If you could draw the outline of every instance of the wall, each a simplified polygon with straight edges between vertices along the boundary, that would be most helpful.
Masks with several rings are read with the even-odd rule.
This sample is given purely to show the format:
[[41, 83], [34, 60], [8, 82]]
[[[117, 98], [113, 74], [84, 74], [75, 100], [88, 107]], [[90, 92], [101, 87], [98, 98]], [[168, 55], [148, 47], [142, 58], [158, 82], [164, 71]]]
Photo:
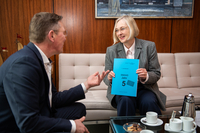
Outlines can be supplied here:
[[[18, 34], [22, 36], [22, 39], [19, 38], [18, 41], [24, 45], [26, 45], [29, 41], [29, 24], [31, 19], [35, 13], [42, 12], [53, 12], [53, 0], [0, 0], [0, 28], [0, 49], [1, 51], [1, 47], [7, 47], [8, 51], [9, 52], [3, 52], [2, 54], [5, 61], [11, 54], [12, 54], [17, 51], [16, 39]], [[55, 73], [53, 75], [52, 74], [53, 80], [55, 84]], [[51, 57], [52, 60], [54, 60], [54, 57]]]
[[[0, 47], [7, 47], [8, 51], [7, 53], [3, 53], [4, 58], [6, 59], [13, 53], [17, 51], [17, 48], [15, 42], [17, 33], [21, 35], [24, 39], [19, 39], [20, 42], [25, 45], [29, 42], [28, 35], [28, 31], [29, 23], [32, 17], [35, 13], [43, 11], [50, 12], [54, 12], [63, 16], [64, 17], [63, 22], [68, 32], [67, 40], [66, 40], [64, 48], [64, 53], [105, 53], [108, 46], [112, 45], [112, 33], [114, 25], [114, 19], [95, 19], [95, 5], [94, 0], [0, 0], [0, 24], [1, 28], [0, 33]], [[156, 43], [157, 51], [160, 53], [165, 53], [172, 52], [170, 53], [183, 52], [200, 52], [200, 24], [200, 0], [195, 0], [194, 13], [193, 18], [181, 19], [172, 18], [170, 19], [136, 19], [140, 32], [138, 38], [154, 41]], [[54, 62], [55, 61], [53, 78], [53, 82], [56, 83], [58, 82], [57, 65], [58, 55], [51, 58]]]

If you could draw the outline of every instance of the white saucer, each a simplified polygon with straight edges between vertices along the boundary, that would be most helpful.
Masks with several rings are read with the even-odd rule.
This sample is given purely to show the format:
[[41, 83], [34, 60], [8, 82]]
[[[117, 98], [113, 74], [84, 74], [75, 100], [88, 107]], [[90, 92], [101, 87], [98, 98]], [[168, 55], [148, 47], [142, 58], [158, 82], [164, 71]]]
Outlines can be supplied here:
[[174, 131], [170, 129], [169, 123], [165, 123], [165, 125], [164, 129], [169, 132], [178, 133], [196, 133], [196, 132], [195, 128], [196, 130], [196, 125], [194, 129], [189, 132], [183, 131]]
[[163, 124], [163, 121], [161, 119], [157, 118], [157, 123], [153, 124], [151, 123], [147, 123], [146, 121], [146, 123], [142, 121], [147, 119], [146, 118], [145, 116], [144, 118], [140, 119], [141, 122], [146, 125], [151, 126], [159, 126]]

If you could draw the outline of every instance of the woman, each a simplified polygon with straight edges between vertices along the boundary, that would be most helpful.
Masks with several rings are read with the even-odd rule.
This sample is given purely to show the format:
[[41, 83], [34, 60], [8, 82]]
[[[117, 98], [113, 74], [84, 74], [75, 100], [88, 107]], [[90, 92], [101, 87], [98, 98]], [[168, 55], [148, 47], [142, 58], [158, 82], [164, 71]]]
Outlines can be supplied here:
[[[113, 32], [114, 45], [107, 48], [105, 60], [105, 70], [110, 70], [110, 72], [104, 79], [105, 84], [108, 86], [107, 97], [111, 103], [113, 107], [117, 108], [117, 112], [118, 116], [134, 116], [138, 108], [141, 115], [145, 115], [147, 111], [152, 111], [156, 112], [160, 115], [161, 113], [160, 108], [165, 111], [166, 96], [159, 91], [157, 83], [161, 75], [160, 70], [155, 43], [150, 41], [142, 40], [135, 37], [139, 34], [139, 30], [135, 21], [132, 17], [128, 16], [122, 16], [116, 20]], [[138, 83], [137, 97], [114, 95], [111, 94], [112, 78], [115, 77], [115, 73], [112, 71], [113, 69], [114, 58], [126, 58], [139, 59], [139, 68], [136, 72], [139, 78]]]

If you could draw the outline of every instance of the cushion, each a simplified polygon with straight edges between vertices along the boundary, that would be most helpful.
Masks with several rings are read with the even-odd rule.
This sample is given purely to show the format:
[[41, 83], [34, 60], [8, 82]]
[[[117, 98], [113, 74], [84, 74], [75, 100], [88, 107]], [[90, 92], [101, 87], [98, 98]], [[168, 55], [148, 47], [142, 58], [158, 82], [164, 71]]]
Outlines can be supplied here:
[[195, 87], [199, 87], [200, 85], [200, 53], [195, 53], [195, 52], [193, 53], [176, 53], [174, 54], [175, 56], [176, 69], [177, 73], [178, 87], [181, 88]]
[[160, 88], [177, 88], [176, 72], [175, 65], [174, 54], [170, 53], [158, 53], [158, 58], [161, 68], [161, 76], [158, 82], [159, 89]]
[[[66, 54], [59, 54], [59, 91], [61, 91], [69, 89], [81, 83], [86, 81], [88, 77], [98, 71], [101, 75], [102, 71], [104, 71], [105, 63], [105, 54], [68, 54], [64, 53]], [[100, 86], [93, 87], [89, 90], [101, 89], [106, 90], [107, 88], [107, 87], [104, 82], [101, 82]]]

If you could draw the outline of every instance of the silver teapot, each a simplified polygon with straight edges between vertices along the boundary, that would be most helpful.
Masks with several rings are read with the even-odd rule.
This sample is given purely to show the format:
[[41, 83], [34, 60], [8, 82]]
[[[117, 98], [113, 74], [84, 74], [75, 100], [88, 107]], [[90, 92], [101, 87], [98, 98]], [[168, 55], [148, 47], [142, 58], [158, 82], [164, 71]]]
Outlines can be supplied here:
[[196, 116], [195, 108], [195, 104], [194, 95], [193, 97], [192, 93], [187, 94], [189, 95], [185, 95], [182, 108], [181, 115], [182, 116], [188, 117], [192, 117], [194, 120]]

